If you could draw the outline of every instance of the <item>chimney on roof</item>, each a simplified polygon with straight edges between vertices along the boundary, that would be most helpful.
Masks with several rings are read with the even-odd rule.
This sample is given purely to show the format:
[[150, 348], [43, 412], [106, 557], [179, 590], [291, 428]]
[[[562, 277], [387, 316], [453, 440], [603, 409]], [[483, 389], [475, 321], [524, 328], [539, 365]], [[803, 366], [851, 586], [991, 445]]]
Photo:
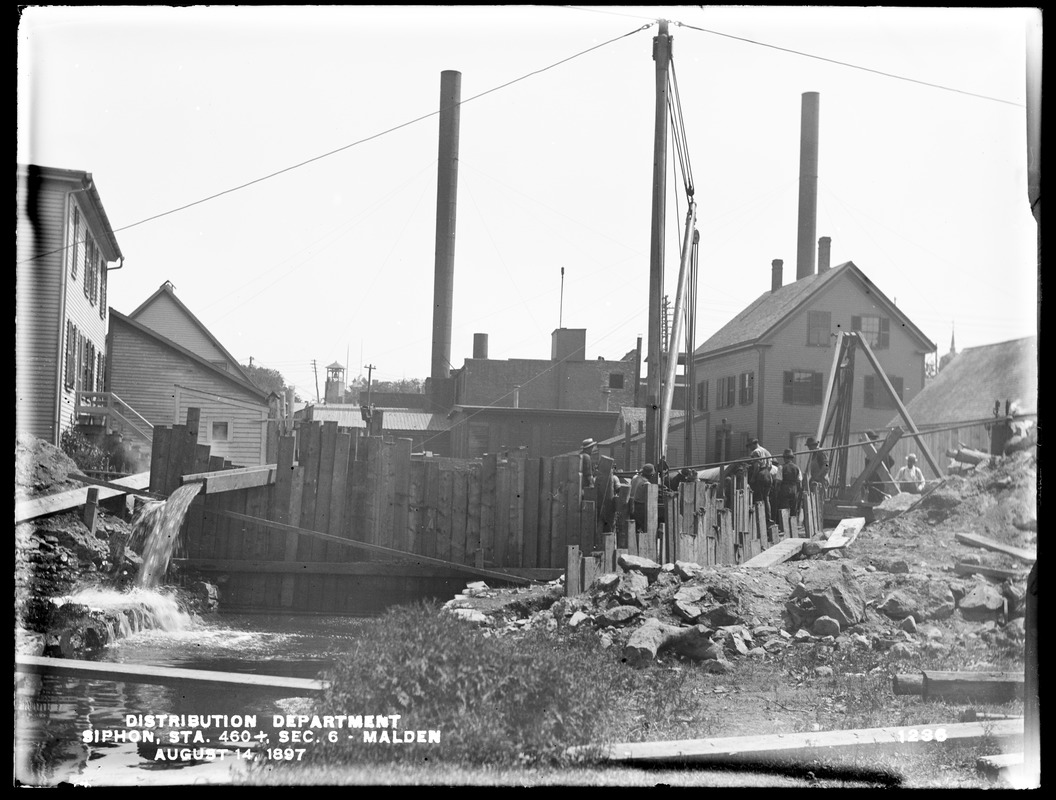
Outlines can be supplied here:
[[774, 259], [772, 262], [772, 280], [771, 291], [774, 292], [781, 288], [783, 284], [783, 260], [779, 259]]
[[797, 247], [797, 280], [814, 274], [817, 208], [818, 154], [819, 126], [819, 94], [815, 92], [804, 92], [802, 96], [799, 200], [798, 234]]
[[825, 236], [818, 239], [818, 274], [822, 274], [830, 269], [831, 237]]
[[488, 334], [484, 333], [475, 333], [473, 341], [473, 358], [476, 359], [486, 360], [488, 357]]

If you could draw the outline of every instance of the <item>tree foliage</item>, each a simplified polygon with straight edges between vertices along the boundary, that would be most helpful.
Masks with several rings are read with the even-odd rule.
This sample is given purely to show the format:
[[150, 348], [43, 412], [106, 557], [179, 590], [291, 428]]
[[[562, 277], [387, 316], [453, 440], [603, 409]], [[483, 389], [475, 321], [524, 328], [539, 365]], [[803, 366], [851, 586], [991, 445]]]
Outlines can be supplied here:
[[277, 370], [250, 364], [252, 365], [242, 365], [252, 383], [264, 392], [274, 392], [281, 395], [286, 387], [285, 379]]

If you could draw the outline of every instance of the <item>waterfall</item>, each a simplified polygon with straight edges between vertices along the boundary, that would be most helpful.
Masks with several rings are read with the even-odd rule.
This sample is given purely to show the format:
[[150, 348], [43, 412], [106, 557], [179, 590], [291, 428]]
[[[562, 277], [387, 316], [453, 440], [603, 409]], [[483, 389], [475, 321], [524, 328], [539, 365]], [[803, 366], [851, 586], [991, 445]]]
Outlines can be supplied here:
[[138, 589], [152, 589], [158, 586], [166, 574], [184, 519], [192, 501], [203, 486], [199, 483], [189, 483], [176, 489], [167, 500], [149, 504], [143, 508], [135, 522], [136, 530], [145, 530], [145, 542], [143, 552], [143, 562], [136, 583]]
[[181, 610], [175, 596], [144, 589], [135, 588], [125, 591], [93, 587], [77, 591], [70, 595], [54, 599], [57, 606], [72, 604], [86, 606], [90, 611], [102, 613], [102, 621], [108, 635], [107, 643], [147, 630], [182, 631], [192, 627], [192, 616]]

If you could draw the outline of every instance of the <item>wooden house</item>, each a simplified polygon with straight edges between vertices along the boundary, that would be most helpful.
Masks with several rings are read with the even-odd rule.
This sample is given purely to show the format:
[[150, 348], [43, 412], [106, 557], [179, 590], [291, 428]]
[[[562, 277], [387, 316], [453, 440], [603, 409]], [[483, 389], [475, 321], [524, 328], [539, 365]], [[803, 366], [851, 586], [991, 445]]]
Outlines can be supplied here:
[[75, 425], [80, 392], [102, 391], [107, 358], [106, 335], [108, 320], [107, 295], [108, 273], [123, 267], [123, 257], [91, 173], [82, 171], [21, 164], [16, 166], [16, 422], [18, 432], [31, 434], [58, 446], [63, 433]]
[[[417, 409], [380, 407], [375, 406], [374, 413], [381, 416], [380, 431], [385, 438], [408, 438], [412, 440], [412, 449], [416, 452], [429, 452], [447, 457], [450, 453], [450, 434], [451, 422], [445, 414], [422, 411]], [[308, 422], [336, 421], [339, 427], [367, 432], [368, 426], [362, 415], [360, 406], [356, 404], [327, 403], [310, 405], [295, 414], [296, 419]]]
[[267, 462], [267, 431], [269, 415], [269, 394], [251, 383], [238, 363], [174, 295], [169, 283], [134, 312], [138, 317], [126, 316], [112, 309], [108, 345], [110, 359], [106, 383], [108, 391], [114, 392], [135, 409], [153, 426], [167, 426], [185, 423], [188, 407], [200, 408], [199, 443], [210, 445], [212, 454], [240, 466], [260, 465]]
[[[907, 404], [922, 390], [925, 380], [925, 356], [937, 348], [852, 261], [830, 268], [824, 267], [787, 285], [781, 285], [781, 261], [774, 261], [771, 288], [721, 328], [695, 351], [696, 395], [693, 439], [706, 444], [706, 451], [694, 450], [695, 462], [717, 462], [744, 457], [748, 439], [755, 437], [774, 454], [817, 432], [822, 411], [823, 395], [834, 357], [835, 335], [841, 331], [860, 331], [865, 337], [902, 402]], [[856, 360], [850, 423], [854, 430], [884, 427], [895, 412], [895, 406], [865, 357]]]

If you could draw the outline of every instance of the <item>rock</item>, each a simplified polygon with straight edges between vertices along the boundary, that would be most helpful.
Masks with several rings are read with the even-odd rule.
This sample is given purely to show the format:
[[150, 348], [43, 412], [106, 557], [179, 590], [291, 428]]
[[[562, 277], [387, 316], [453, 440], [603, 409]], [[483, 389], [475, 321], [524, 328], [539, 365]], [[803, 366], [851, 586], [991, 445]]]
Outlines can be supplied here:
[[684, 586], [678, 590], [674, 596], [674, 601], [692, 604], [699, 604], [700, 601], [707, 596], [708, 592], [706, 587], [698, 585], [692, 585], [688, 586]]
[[676, 574], [683, 580], [690, 580], [698, 574], [702, 568], [699, 564], [692, 562], [676, 561], [674, 566]]
[[923, 649], [926, 655], [933, 657], [941, 655], [945, 653], [946, 649], [943, 645], [936, 641], [928, 641], [923, 644]]
[[673, 604], [674, 612], [682, 619], [688, 622], [695, 623], [704, 611], [701, 606], [677, 600]]
[[629, 622], [637, 617], [641, 614], [641, 609], [634, 606], [620, 605], [608, 609], [604, 611], [595, 618], [595, 623], [600, 627], [617, 627], [625, 625]]
[[672, 651], [685, 658], [696, 660], [721, 659], [722, 651], [718, 644], [712, 640], [712, 630], [703, 625], [696, 625], [688, 628], [678, 628], [669, 630], [661, 649]]
[[853, 643], [857, 645], [866, 647], [871, 649], [871, 643], [867, 636], [862, 634], [854, 633], [856, 634], [851, 634], [850, 638]]
[[593, 588], [601, 592], [608, 592], [615, 588], [621, 577], [619, 573], [605, 573], [594, 580]]
[[916, 603], [904, 592], [900, 591], [896, 591], [889, 594], [877, 609], [892, 619], [900, 619], [913, 614], [916, 609]]
[[959, 559], [962, 563], [970, 565], [981, 565], [982, 561], [981, 557], [975, 554], [967, 554]]
[[1009, 621], [1002, 629], [1010, 638], [1019, 639], [1025, 638], [1026, 630], [1025, 618], [1019, 617]]
[[650, 559], [644, 557], [621, 553], [618, 559], [618, 565], [626, 572], [639, 572], [646, 576], [650, 581], [655, 579], [661, 570], [661, 565]]
[[451, 613], [460, 618], [469, 622], [482, 625], [487, 624], [488, 620], [487, 616], [478, 610], [462, 608], [449, 609]]
[[733, 671], [732, 665], [727, 661], [719, 659], [705, 661], [702, 667], [705, 672], [713, 674], [728, 674]]
[[938, 628], [934, 626], [929, 626], [924, 628], [920, 631], [927, 640], [939, 640], [943, 638], [943, 632]]
[[806, 558], [814, 556], [821, 552], [821, 542], [809, 541], [802, 546], [799, 555], [802, 557]]
[[807, 643], [813, 641], [813, 637], [809, 631], [801, 628], [792, 636], [794, 643]]
[[819, 666], [814, 669], [815, 674], [819, 677], [833, 677], [833, 668], [828, 666]]
[[576, 611], [571, 617], [568, 622], [569, 627], [575, 628], [581, 623], [589, 619], [589, 616], [585, 613], [581, 611]]
[[822, 616], [815, 621], [812, 627], [813, 634], [820, 637], [827, 636], [838, 636], [841, 630], [839, 622], [834, 618], [826, 616]]
[[916, 576], [911, 580], [903, 579], [899, 588], [889, 593], [877, 609], [892, 619], [900, 621], [907, 616], [913, 616], [918, 623], [932, 619], [945, 619], [952, 615], [955, 607], [955, 598], [948, 585], [941, 581], [935, 581], [923, 576]]
[[752, 628], [752, 634], [758, 638], [768, 638], [779, 634], [779, 629], [775, 627], [766, 625], [759, 625]]
[[743, 656], [748, 654], [748, 648], [741, 636], [735, 634], [725, 637], [724, 645], [726, 652]]
[[766, 656], [767, 652], [764, 647], [754, 647], [749, 649], [746, 655], [751, 658], [762, 658]]
[[726, 606], [719, 605], [705, 611], [703, 615], [709, 624], [714, 627], [720, 627], [743, 624], [743, 619], [737, 614]]
[[958, 606], [964, 619], [970, 621], [978, 621], [997, 620], [1004, 608], [1004, 599], [996, 589], [988, 584], [978, 584], [962, 598]]
[[874, 563], [877, 569], [886, 572], [894, 574], [908, 574], [910, 570], [908, 563], [903, 559], [877, 559]]
[[483, 581], [479, 581], [477, 582], [472, 582], [466, 585], [465, 591], [470, 594], [481, 593], [489, 590], [490, 587]]
[[826, 552], [826, 558], [831, 561], [842, 560], [844, 557], [843, 551], [839, 549], [833, 549]]
[[900, 623], [900, 628], [904, 631], [911, 634], [917, 632], [917, 623], [913, 616], [909, 615]]
[[837, 620], [842, 630], [865, 620], [865, 602], [863, 594], [850, 568], [845, 563], [839, 566], [817, 563], [804, 580], [793, 589], [790, 602], [785, 606], [793, 618], [799, 617], [798, 624], [812, 624], [818, 617], [827, 616]]
[[912, 649], [907, 645], [903, 643], [896, 643], [890, 648], [888, 652], [892, 659], [908, 659], [913, 657], [914, 653]]
[[599, 644], [602, 649], [607, 649], [612, 646], [613, 642], [612, 637], [607, 634], [602, 634], [599, 638]]
[[865, 567], [866, 571], [871, 573], [877, 571], [876, 567], [870, 564]]
[[675, 570], [675, 565], [672, 563], [664, 563], [661, 567], [661, 574], [668, 573], [673, 574]]
[[648, 578], [640, 572], [628, 572], [620, 577], [615, 592], [616, 597], [622, 605], [646, 605], [640, 596], [649, 588]]

